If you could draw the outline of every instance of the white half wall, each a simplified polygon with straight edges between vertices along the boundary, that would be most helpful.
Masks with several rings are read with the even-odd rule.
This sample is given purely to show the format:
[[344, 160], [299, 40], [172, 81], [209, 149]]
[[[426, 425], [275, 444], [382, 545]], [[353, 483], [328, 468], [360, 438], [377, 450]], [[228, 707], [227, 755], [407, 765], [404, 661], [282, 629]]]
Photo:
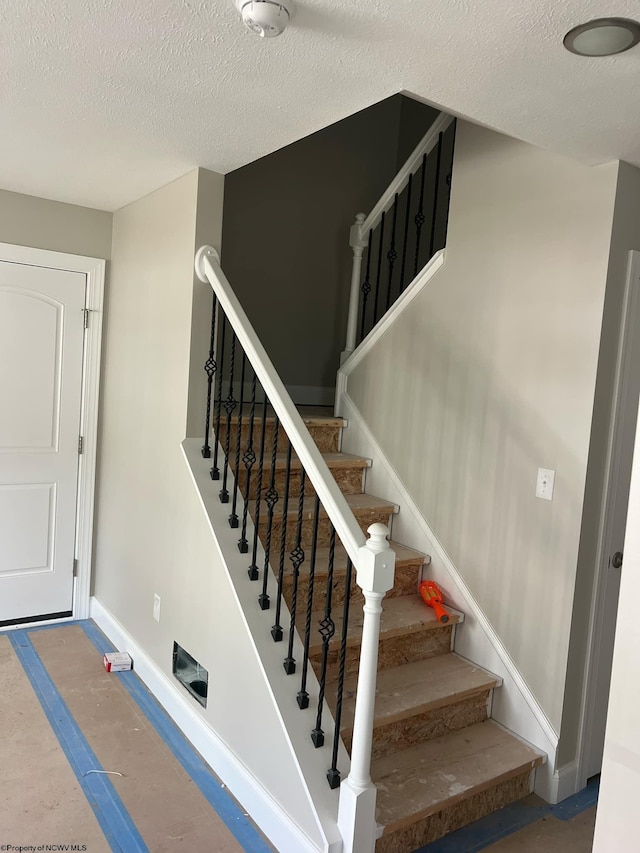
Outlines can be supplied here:
[[[193, 304], [193, 258], [196, 230], [199, 173], [195, 171], [114, 214], [112, 272], [106, 309], [104, 367], [95, 550], [94, 596], [113, 626], [146, 657], [148, 671], [161, 673], [160, 683], [174, 683], [171, 672], [173, 644], [175, 640], [209, 671], [209, 696], [206, 710], [185, 693], [193, 717], [199, 717], [226, 751], [281, 807], [312, 849], [322, 850], [324, 842], [270, 692], [224, 565], [215, 546], [181, 449], [187, 422]], [[252, 814], [252, 804], [220, 765], [214, 768]], [[152, 619], [154, 593], [161, 597], [160, 622]]]
[[[618, 164], [590, 168], [480, 127], [458, 122], [445, 265], [358, 363], [346, 379], [346, 391], [442, 550], [447, 555], [538, 708], [549, 738], [559, 736], [585, 477]], [[556, 470], [553, 502], [535, 498], [537, 467]], [[394, 524], [394, 537], [402, 540], [403, 510]], [[450, 589], [453, 605], [465, 610], [465, 599]], [[461, 629], [457, 643], [463, 644], [471, 619]], [[343, 447], [354, 452], [347, 429]]]

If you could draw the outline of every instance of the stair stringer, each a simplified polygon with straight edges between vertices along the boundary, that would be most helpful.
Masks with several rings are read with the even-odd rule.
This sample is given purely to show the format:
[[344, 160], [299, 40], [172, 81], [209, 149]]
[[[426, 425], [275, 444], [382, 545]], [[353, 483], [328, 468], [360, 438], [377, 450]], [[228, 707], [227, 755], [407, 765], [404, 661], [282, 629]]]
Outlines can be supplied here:
[[367, 491], [383, 495], [400, 506], [401, 510], [393, 519], [393, 539], [431, 556], [428, 575], [440, 585], [451, 605], [465, 613], [464, 624], [455, 629], [455, 652], [500, 677], [503, 682], [501, 689], [493, 691], [491, 718], [548, 757], [546, 763], [536, 771], [535, 790], [543, 799], [555, 803], [558, 798], [558, 781], [554, 773], [558, 741], [558, 736], [544, 711], [519, 671], [514, 661], [445, 549], [424, 517], [383, 449], [369, 429], [361, 413], [348, 394], [347, 375], [341, 371], [338, 382], [336, 411], [348, 421], [348, 428], [343, 430], [342, 451], [372, 458], [373, 463], [366, 473]]
[[[262, 586], [262, 580], [252, 583], [247, 576], [250, 554], [241, 554], [237, 549], [238, 530], [228, 527], [229, 504], [221, 504], [218, 497], [220, 483], [212, 481], [209, 473], [211, 462], [201, 456], [202, 439], [186, 439], [182, 445], [185, 461], [210, 529], [213, 543], [227, 570], [228, 579], [243, 620], [293, 759], [298, 771], [298, 782], [303, 789], [317, 825], [319, 836], [323, 839], [320, 845], [299, 831], [301, 846], [278, 847], [285, 853], [297, 853], [300, 849], [308, 853], [340, 853], [342, 841], [337, 825], [339, 789], [331, 790], [326, 779], [326, 774], [331, 762], [334, 721], [330, 711], [325, 707], [322, 720], [326, 739], [324, 748], [315, 749], [309, 735], [314, 726], [319, 686], [311, 667], [308, 672], [307, 688], [310, 698], [310, 708], [302, 712], [298, 707], [296, 697], [299, 672], [294, 676], [286, 676], [282, 663], [287, 649], [289, 613], [283, 601], [281, 619], [284, 629], [282, 642], [274, 643], [269, 633], [274, 620], [273, 609], [262, 611], [256, 601]], [[288, 814], [286, 804], [277, 802], [259, 779], [253, 779], [265, 804], [271, 802], [276, 823], [288, 820], [295, 824], [295, 815]], [[252, 807], [254, 801], [247, 790], [234, 789], [234, 779], [223, 777], [229, 788], [269, 836], [267, 826], [262, 826]], [[338, 766], [344, 778], [348, 774], [350, 763], [348, 754], [340, 740], [338, 758]], [[294, 642], [294, 657], [302, 662], [304, 649], [297, 633]], [[257, 563], [260, 567], [264, 562], [264, 550], [258, 540]], [[247, 538], [252, 541], [254, 528], [250, 516], [247, 520]], [[216, 771], [215, 756], [203, 755]], [[228, 489], [233, 490], [233, 474], [228, 471]], [[274, 593], [276, 581], [272, 574], [270, 581], [270, 593]], [[256, 724], [260, 725], [260, 708], [256, 712]], [[242, 784], [240, 771], [236, 777]]]

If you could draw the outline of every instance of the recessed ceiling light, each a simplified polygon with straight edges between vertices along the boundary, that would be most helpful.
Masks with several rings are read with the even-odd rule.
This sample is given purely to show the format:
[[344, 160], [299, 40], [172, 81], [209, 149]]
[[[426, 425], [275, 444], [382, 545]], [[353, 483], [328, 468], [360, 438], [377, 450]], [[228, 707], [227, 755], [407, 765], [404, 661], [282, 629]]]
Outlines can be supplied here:
[[621, 53], [633, 47], [640, 42], [640, 24], [632, 20], [620, 18], [600, 18], [578, 26], [569, 31], [564, 38], [563, 42], [566, 49], [573, 53], [583, 56], [607, 56]]

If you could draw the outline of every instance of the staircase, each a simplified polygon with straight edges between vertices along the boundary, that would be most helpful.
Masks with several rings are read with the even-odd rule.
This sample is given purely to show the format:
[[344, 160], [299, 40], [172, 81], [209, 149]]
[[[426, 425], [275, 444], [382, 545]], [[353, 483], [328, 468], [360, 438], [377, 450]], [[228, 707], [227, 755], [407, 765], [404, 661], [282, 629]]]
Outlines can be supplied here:
[[[416, 592], [421, 569], [429, 558], [392, 540], [390, 544], [396, 554], [395, 585], [384, 599], [381, 623], [373, 736], [371, 776], [377, 788], [378, 853], [407, 853], [527, 795], [532, 789], [533, 770], [543, 760], [536, 752], [488, 719], [492, 691], [501, 685], [498, 679], [452, 652], [456, 627], [463, 615], [452, 611], [450, 623], [442, 625]], [[399, 507], [365, 492], [366, 471], [371, 461], [340, 452], [340, 436], [345, 423], [339, 418], [303, 414], [303, 420], [363, 530], [377, 521], [388, 525]], [[309, 560], [302, 564], [295, 592], [297, 602], [312, 602], [309, 660], [319, 679], [325, 682], [326, 700], [336, 720], [340, 663], [338, 643], [330, 643], [322, 680], [323, 641], [320, 630], [328, 591], [330, 522], [322, 510], [318, 522], [313, 579], [316, 592], [309, 595]], [[349, 616], [343, 674], [340, 731], [347, 750], [351, 751], [364, 597], [353, 580], [349, 590]], [[271, 481], [282, 495], [286, 465], [285, 454], [273, 453], [275, 417], [268, 416], [265, 431], [265, 461], [260, 485], [263, 496]], [[284, 521], [287, 551], [295, 547], [299, 505], [290, 501], [284, 518], [282, 500], [274, 506], [271, 522], [271, 538], [279, 542]], [[348, 554], [339, 543], [333, 553], [331, 592], [333, 606], [344, 604]], [[307, 479], [304, 489], [301, 546], [307, 552], [312, 551], [314, 489]], [[288, 565], [282, 580], [282, 594], [289, 608], [294, 609], [294, 575]], [[295, 456], [291, 456], [289, 489], [296, 497], [300, 489], [301, 465]], [[258, 486], [255, 476], [249, 483], [250, 513], [254, 515]], [[263, 545], [268, 529], [264, 510], [257, 525]], [[246, 495], [246, 473], [241, 466], [237, 476], [241, 493]], [[335, 640], [343, 631], [340, 617], [335, 617]], [[243, 428], [240, 451], [245, 452], [248, 434]], [[262, 431], [261, 418], [255, 417], [254, 430]], [[237, 429], [236, 417], [229, 424]], [[224, 425], [219, 436], [225, 441]], [[231, 460], [237, 447], [230, 447]], [[284, 446], [284, 433], [278, 437]]]

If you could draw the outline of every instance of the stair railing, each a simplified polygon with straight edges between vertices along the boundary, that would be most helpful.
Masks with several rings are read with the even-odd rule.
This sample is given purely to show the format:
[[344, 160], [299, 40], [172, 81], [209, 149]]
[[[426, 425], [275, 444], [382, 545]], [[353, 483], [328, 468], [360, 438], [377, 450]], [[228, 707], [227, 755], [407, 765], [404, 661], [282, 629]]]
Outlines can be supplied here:
[[[323, 725], [330, 666], [334, 680], [335, 694], [334, 733], [327, 779], [331, 788], [341, 787], [336, 821], [343, 837], [345, 853], [374, 850], [376, 832], [375, 809], [376, 790], [370, 776], [373, 721], [382, 597], [394, 584], [395, 554], [388, 544], [388, 528], [380, 523], [370, 525], [368, 541], [220, 267], [218, 252], [206, 245], [196, 253], [195, 268], [200, 280], [211, 285], [213, 292], [209, 354], [205, 364], [207, 391], [203, 458], [212, 458], [211, 479], [221, 480], [220, 502], [230, 504], [229, 526], [239, 529], [238, 550], [249, 555], [248, 582], [262, 581], [256, 602], [262, 611], [269, 610], [275, 597], [275, 622], [269, 630], [265, 625], [265, 639], [280, 643], [288, 633], [283, 666], [288, 676], [297, 672], [298, 664], [294, 657], [294, 639], [298, 630], [298, 598], [304, 582], [301, 570], [306, 561], [307, 600], [300, 635], [304, 649], [297, 700], [301, 710], [311, 707], [308, 686], [311, 640], [315, 631], [321, 640], [316, 715], [310, 737], [316, 749], [325, 746]], [[350, 772], [343, 781], [337, 763], [340, 739], [340, 723], [347, 655], [350, 600], [353, 569], [365, 599], [363, 632], [360, 649]], [[315, 568], [320, 534], [328, 540], [326, 590], [315, 589]], [[342, 590], [333, 578], [338, 539], [347, 553], [346, 573]], [[283, 620], [286, 553], [292, 565], [289, 620]], [[343, 598], [341, 617], [335, 617], [333, 602], [339, 591]], [[319, 601], [322, 616], [317, 626], [312, 624], [314, 601]], [[311, 552], [307, 556], [303, 546], [303, 530], [311, 532]], [[281, 499], [283, 511], [279, 529], [275, 522], [275, 506]], [[284, 465], [284, 482], [275, 475], [278, 454]], [[264, 561], [258, 565], [258, 536], [263, 546]], [[248, 515], [253, 519], [253, 536], [249, 531]]]
[[[349, 242], [353, 252], [346, 343], [341, 359], [342, 364], [377, 323], [436, 252], [445, 246], [448, 214], [455, 124], [453, 116], [441, 113], [384, 192], [369, 214], [358, 213], [351, 229]], [[366, 249], [365, 276], [361, 273]]]

